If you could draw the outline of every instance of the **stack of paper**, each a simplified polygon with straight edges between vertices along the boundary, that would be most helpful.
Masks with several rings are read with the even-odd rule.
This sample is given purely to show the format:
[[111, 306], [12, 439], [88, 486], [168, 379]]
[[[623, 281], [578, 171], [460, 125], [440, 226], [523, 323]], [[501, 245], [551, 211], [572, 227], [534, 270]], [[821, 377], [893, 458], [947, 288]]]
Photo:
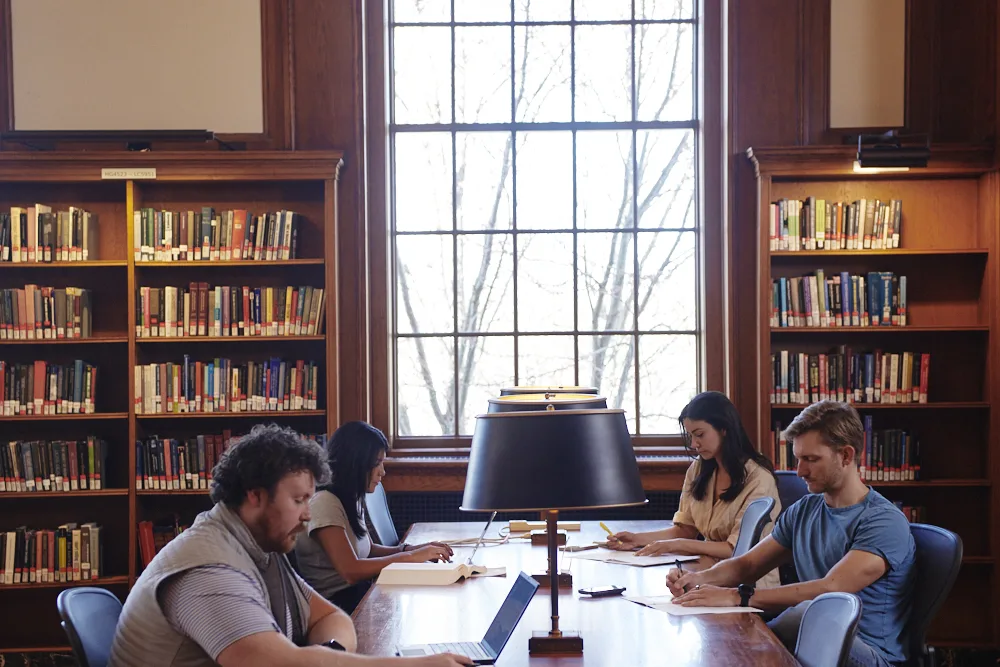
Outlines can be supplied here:
[[673, 596], [623, 596], [627, 599], [635, 603], [677, 616], [708, 614], [742, 613], [761, 612], [762, 610], [751, 607], [688, 607], [672, 603]]
[[700, 557], [689, 555], [665, 554], [654, 556], [636, 556], [634, 552], [627, 552], [601, 549], [594, 551], [567, 553], [565, 557], [642, 567], [668, 565], [680, 562], [686, 562], [697, 561]]

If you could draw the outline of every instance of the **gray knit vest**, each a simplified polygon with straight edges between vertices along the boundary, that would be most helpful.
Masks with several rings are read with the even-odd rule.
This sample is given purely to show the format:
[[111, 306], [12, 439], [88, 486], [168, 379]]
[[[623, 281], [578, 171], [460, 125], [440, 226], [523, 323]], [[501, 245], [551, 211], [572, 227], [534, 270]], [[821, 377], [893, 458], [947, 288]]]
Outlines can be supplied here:
[[[212, 510], [199, 514], [192, 526], [166, 545], [145, 569], [130, 592], [118, 622], [108, 667], [141, 665], [147, 667], [207, 667], [216, 664], [194, 641], [175, 631], [164, 615], [157, 600], [157, 588], [167, 578], [196, 567], [211, 565], [230, 566], [257, 580], [266, 597], [267, 608], [271, 608], [271, 596], [282, 592], [269, 590], [263, 573], [269, 567], [280, 567], [280, 577], [271, 577], [277, 581], [284, 580], [296, 634], [304, 634], [308, 623], [308, 601], [283, 554], [266, 554], [259, 546], [237, 513], [219, 503]], [[278, 626], [284, 626], [284, 619], [278, 619]]]

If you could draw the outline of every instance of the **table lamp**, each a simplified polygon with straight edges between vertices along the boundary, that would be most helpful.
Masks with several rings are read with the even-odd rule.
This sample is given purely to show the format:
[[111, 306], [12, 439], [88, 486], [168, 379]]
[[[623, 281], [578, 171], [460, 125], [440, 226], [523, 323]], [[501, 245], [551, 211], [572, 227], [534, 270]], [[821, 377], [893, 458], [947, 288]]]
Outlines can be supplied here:
[[558, 393], [590, 394], [597, 395], [599, 390], [595, 387], [562, 385], [518, 385], [520, 386], [506, 387], [501, 389], [500, 395], [505, 396], [523, 394]]
[[576, 632], [560, 630], [558, 608], [559, 577], [558, 571], [557, 522], [560, 510], [610, 508], [645, 504], [646, 500], [623, 409], [589, 409], [585, 410], [520, 411], [490, 413], [477, 415], [461, 509], [465, 511], [545, 511], [548, 536], [548, 574], [551, 602], [551, 629], [547, 632], [534, 632], [528, 643], [531, 654], [582, 653], [584, 639]]
[[488, 413], [498, 412], [554, 410], [577, 409], [607, 409], [607, 403], [606, 398], [593, 394], [557, 393], [541, 393], [537, 394], [513, 394], [489, 399]]

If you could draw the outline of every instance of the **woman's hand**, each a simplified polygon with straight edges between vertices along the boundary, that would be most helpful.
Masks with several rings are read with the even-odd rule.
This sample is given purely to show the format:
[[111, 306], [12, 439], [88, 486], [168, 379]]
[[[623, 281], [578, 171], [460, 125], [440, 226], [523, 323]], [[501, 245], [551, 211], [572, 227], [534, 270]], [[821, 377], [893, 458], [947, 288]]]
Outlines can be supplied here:
[[423, 548], [429, 546], [433, 546], [442, 548], [446, 550], [450, 559], [454, 554], [453, 550], [450, 546], [441, 542], [433, 541], [416, 545], [407, 545], [404, 547], [404, 551], [410, 551]]
[[622, 531], [614, 534], [609, 537], [606, 543], [607, 548], [615, 550], [630, 551], [638, 548], [642, 546], [646, 543], [639, 534], [626, 531]]
[[678, 538], [673, 539], [661, 540], [652, 543], [639, 550], [635, 556], [654, 556], [666, 554], [689, 555], [690, 552], [687, 544], [688, 540]]
[[446, 545], [438, 543], [428, 543], [428, 544], [409, 549], [404, 552], [407, 555], [406, 562], [415, 562], [438, 561], [450, 562], [453, 552], [451, 548]]

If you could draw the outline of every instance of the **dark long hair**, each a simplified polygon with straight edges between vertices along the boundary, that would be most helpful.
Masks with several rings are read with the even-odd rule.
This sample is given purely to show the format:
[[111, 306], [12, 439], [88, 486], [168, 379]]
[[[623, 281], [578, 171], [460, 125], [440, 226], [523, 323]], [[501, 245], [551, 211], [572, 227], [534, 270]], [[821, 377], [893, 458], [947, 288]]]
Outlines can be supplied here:
[[[698, 394], [681, 411], [679, 422], [685, 435], [685, 444], [690, 448], [690, 438], [683, 424], [685, 419], [708, 422], [721, 436], [721, 461], [731, 480], [730, 486], [720, 495], [720, 499], [728, 502], [733, 500], [743, 491], [747, 476], [745, 466], [747, 460], [752, 460], [774, 475], [773, 465], [766, 457], [755, 449], [742, 423], [738, 412], [728, 397], [719, 392], [709, 391]], [[718, 466], [717, 458], [707, 460], [702, 459], [691, 492], [696, 500], [702, 500], [706, 495], [711, 478]]]
[[380, 452], [388, 452], [389, 446], [385, 435], [377, 428], [363, 421], [352, 421], [344, 424], [336, 430], [327, 443], [327, 457], [329, 466], [332, 473], [331, 482], [323, 488], [333, 494], [341, 501], [353, 532], [359, 539], [365, 536], [367, 532], [359, 512], [359, 505], [366, 493], [371, 472], [377, 464]]

